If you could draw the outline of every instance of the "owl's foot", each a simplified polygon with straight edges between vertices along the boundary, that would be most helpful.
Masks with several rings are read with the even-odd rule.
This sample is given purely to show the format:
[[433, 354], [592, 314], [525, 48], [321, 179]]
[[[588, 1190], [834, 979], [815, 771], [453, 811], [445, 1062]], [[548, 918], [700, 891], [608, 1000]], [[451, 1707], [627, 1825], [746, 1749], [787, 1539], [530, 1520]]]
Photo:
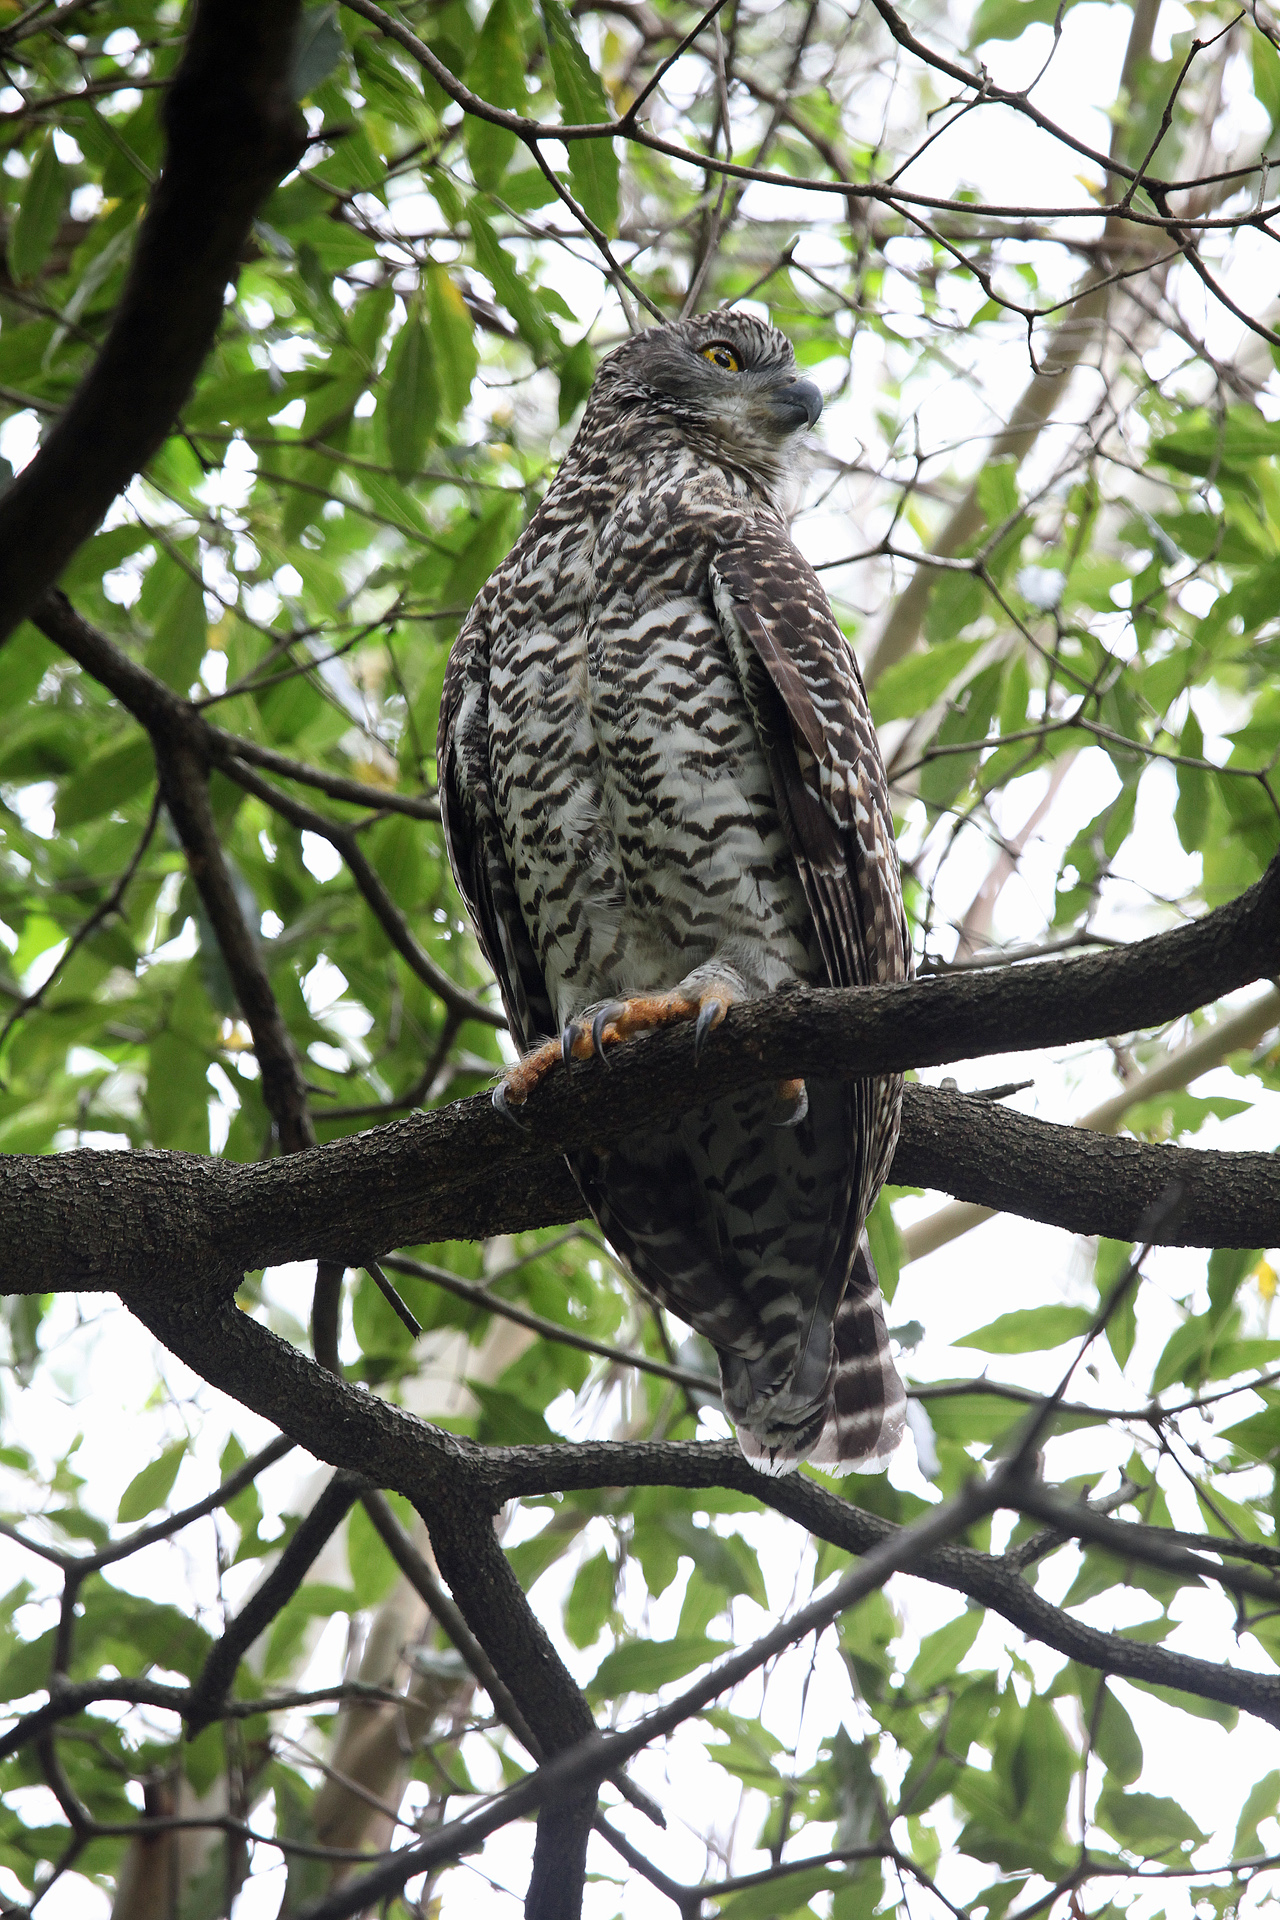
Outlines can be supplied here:
[[739, 993], [727, 979], [716, 977], [701, 983], [694, 991], [683, 985], [665, 992], [644, 994], [607, 1002], [593, 1012], [589, 1024], [585, 1016], [567, 1024], [561, 1038], [562, 1057], [567, 1067], [574, 1058], [596, 1057], [608, 1065], [606, 1048], [641, 1034], [691, 1020], [695, 1023], [694, 1051], [695, 1063], [708, 1036], [722, 1021]]
[[529, 1128], [514, 1110], [524, 1105], [536, 1085], [555, 1067], [561, 1063], [562, 1054], [560, 1041], [548, 1041], [524, 1056], [514, 1067], [510, 1068], [492, 1094], [494, 1109], [521, 1131], [528, 1132]]
[[[695, 1024], [694, 1053], [696, 1062], [708, 1034], [722, 1022], [729, 1007], [741, 994], [728, 980], [716, 976], [692, 990], [683, 986], [666, 991], [611, 1001], [567, 1023], [558, 1041], [546, 1041], [510, 1069], [492, 1095], [495, 1109], [522, 1130], [528, 1130], [513, 1110], [522, 1106], [539, 1082], [558, 1065], [569, 1067], [574, 1059], [598, 1058], [608, 1065], [606, 1048], [664, 1026], [692, 1020]], [[801, 1082], [782, 1084], [800, 1087], [804, 1107], [794, 1118], [788, 1117], [782, 1124], [797, 1125], [807, 1109], [807, 1099]]]

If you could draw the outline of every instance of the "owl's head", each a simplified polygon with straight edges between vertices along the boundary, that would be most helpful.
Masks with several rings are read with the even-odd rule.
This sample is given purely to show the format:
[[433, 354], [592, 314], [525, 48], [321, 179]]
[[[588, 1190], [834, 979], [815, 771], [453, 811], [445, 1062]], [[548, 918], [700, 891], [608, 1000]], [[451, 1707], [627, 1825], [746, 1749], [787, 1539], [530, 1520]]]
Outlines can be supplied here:
[[774, 490], [800, 434], [815, 424], [823, 408], [822, 395], [812, 382], [797, 379], [792, 345], [778, 329], [748, 313], [724, 309], [645, 329], [610, 354], [601, 364], [582, 431], [590, 434], [596, 416], [617, 421], [621, 414], [670, 423], [714, 456], [746, 470], [768, 491]]

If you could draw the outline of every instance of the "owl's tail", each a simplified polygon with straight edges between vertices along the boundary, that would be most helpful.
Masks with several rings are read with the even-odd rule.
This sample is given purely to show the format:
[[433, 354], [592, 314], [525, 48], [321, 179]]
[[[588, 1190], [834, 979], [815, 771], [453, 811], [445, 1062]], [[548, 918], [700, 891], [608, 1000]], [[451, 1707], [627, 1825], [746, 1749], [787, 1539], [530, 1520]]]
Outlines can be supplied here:
[[744, 1456], [762, 1473], [788, 1473], [805, 1457], [822, 1470], [836, 1475], [883, 1470], [900, 1442], [905, 1422], [906, 1394], [890, 1352], [877, 1274], [865, 1233], [859, 1243], [848, 1285], [834, 1319], [834, 1354], [824, 1421], [815, 1442], [767, 1447], [741, 1423], [736, 1431]]

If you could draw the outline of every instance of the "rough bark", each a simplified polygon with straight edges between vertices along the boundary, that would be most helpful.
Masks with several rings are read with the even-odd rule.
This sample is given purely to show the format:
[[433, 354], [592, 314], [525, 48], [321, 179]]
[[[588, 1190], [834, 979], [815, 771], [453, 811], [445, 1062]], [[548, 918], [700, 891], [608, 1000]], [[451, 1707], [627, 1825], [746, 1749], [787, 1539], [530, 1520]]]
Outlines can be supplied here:
[[102, 349], [91, 371], [32, 459], [0, 501], [0, 640], [10, 632], [58, 577], [80, 543], [93, 532], [111, 503], [163, 442], [213, 343], [253, 219], [268, 194], [305, 151], [306, 124], [288, 89], [300, 0], [202, 0], [163, 108], [168, 152], [144, 220], [128, 281]]

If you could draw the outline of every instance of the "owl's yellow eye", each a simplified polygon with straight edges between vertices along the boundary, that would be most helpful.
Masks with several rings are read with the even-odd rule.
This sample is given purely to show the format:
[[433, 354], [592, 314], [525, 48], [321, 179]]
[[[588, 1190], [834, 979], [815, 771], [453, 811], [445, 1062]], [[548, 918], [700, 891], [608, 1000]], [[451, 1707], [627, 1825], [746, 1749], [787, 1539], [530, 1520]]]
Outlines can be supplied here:
[[736, 373], [742, 371], [742, 364], [736, 352], [724, 342], [715, 342], [700, 350], [703, 357], [721, 370], [732, 373]]

